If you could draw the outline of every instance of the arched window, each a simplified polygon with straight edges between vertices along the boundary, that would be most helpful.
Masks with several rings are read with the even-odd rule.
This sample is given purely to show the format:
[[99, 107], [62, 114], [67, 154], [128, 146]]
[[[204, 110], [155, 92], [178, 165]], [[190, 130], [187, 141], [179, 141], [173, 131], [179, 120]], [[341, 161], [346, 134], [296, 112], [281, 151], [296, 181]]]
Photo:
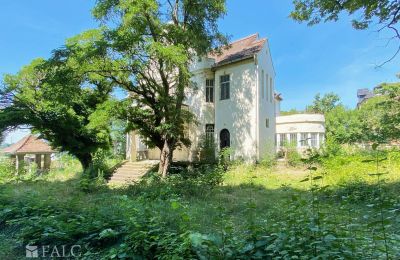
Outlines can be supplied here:
[[206, 124], [206, 139], [207, 145], [214, 145], [214, 124]]
[[230, 133], [227, 129], [223, 129], [222, 131], [221, 129], [220, 136], [220, 149], [222, 149], [230, 147]]

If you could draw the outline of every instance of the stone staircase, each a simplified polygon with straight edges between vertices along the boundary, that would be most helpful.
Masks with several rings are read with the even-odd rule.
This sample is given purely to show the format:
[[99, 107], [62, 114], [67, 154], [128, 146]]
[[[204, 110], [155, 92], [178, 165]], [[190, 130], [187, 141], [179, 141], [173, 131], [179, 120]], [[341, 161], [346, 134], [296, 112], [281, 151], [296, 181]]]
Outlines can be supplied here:
[[109, 181], [109, 184], [114, 185], [122, 185], [131, 183], [139, 181], [141, 177], [142, 177], [153, 168], [158, 164], [158, 161], [154, 161], [146, 160], [147, 161], [131, 162], [127, 162], [117, 169], [115, 171]]

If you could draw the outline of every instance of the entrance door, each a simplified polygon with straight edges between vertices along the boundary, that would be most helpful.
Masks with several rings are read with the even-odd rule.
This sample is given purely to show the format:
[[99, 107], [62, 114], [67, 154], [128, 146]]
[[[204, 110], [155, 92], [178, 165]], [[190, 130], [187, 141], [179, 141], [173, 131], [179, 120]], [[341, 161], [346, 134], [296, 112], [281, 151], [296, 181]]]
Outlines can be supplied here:
[[220, 136], [220, 148], [222, 151], [222, 149], [230, 147], [230, 134], [228, 130], [227, 129], [223, 129], [222, 131], [221, 129]]

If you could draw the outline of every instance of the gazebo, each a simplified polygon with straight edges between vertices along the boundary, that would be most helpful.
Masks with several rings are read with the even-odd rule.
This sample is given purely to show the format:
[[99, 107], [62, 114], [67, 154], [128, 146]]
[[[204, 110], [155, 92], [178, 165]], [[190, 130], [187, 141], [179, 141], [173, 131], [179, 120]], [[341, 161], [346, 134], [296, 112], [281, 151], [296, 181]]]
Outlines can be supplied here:
[[35, 161], [38, 167], [38, 170], [42, 170], [46, 171], [50, 169], [51, 163], [51, 154], [56, 152], [44, 141], [33, 135], [28, 135], [16, 143], [2, 150], [2, 152], [15, 158], [16, 170], [18, 171], [24, 161], [26, 155], [35, 155]]

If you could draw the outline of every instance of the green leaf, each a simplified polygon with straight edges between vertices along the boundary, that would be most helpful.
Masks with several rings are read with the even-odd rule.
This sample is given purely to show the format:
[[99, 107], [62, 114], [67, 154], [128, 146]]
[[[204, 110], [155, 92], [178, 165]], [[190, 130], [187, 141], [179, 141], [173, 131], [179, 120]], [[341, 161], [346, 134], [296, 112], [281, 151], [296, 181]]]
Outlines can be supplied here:
[[172, 201], [171, 204], [171, 208], [175, 210], [181, 207], [181, 204], [180, 203], [176, 201]]
[[301, 182], [306, 182], [310, 180], [309, 178], [306, 178], [300, 181]]

